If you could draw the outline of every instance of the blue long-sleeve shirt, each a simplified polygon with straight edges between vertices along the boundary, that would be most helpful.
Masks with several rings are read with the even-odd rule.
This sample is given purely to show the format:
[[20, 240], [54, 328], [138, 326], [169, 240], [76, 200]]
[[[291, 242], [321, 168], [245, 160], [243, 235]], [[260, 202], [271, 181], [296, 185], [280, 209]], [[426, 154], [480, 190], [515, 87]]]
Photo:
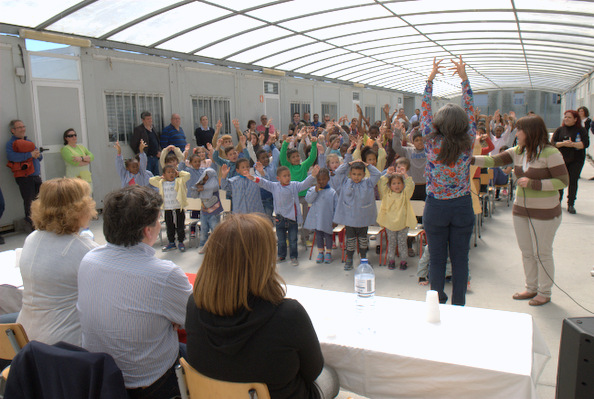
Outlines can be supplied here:
[[289, 185], [284, 186], [279, 182], [271, 182], [265, 179], [256, 177], [256, 182], [259, 186], [272, 193], [274, 201], [274, 210], [275, 214], [291, 220], [297, 221], [299, 223], [303, 222], [299, 200], [299, 192], [305, 190], [316, 182], [316, 178], [310, 175], [302, 182], [291, 181]]
[[[352, 227], [364, 227], [376, 224], [377, 215], [377, 211], [374, 188], [381, 177], [381, 172], [372, 165], [368, 165], [369, 177], [363, 179], [360, 183], [355, 183], [349, 178], [345, 178], [341, 186], [338, 203], [334, 216], [334, 223], [341, 224]], [[336, 175], [340, 176], [348, 173], [350, 166], [348, 163], [344, 163], [335, 170]]]
[[131, 180], [134, 179], [135, 184], [141, 186], [149, 186], [149, 179], [154, 175], [149, 171], [147, 169], [147, 155], [143, 152], [139, 154], [140, 162], [139, 173], [134, 175], [127, 170], [124, 163], [123, 157], [120, 155], [116, 155], [116, 168], [120, 177], [121, 181], [122, 188], [123, 188], [129, 185]]
[[169, 145], [173, 145], [177, 147], [182, 151], [184, 151], [186, 144], [186, 136], [181, 126], [180, 125], [179, 131], [171, 124], [164, 128], [160, 136], [160, 145], [162, 149], [166, 149]]
[[232, 199], [233, 213], [264, 213], [264, 210], [260, 194], [260, 190], [258, 185], [242, 175], [238, 175], [231, 178], [227, 177], [221, 180], [221, 188], [232, 194]]
[[[33, 157], [32, 156], [31, 152], [18, 152], [14, 151], [13, 146], [14, 141], [18, 140], [17, 136], [12, 135], [11, 139], [7, 142], [6, 146], [7, 160], [13, 162], [23, 162]], [[43, 155], [39, 154], [41, 155], [37, 158], [33, 158], [34, 171], [30, 176], [39, 176], [41, 168], [40, 167], [40, 162], [43, 158]], [[25, 135], [24, 140], [29, 141]]]
[[333, 230], [333, 221], [334, 215], [338, 202], [338, 196], [333, 188], [329, 187], [318, 191], [316, 191], [316, 187], [310, 187], [305, 197], [306, 201], [311, 205], [305, 223], [303, 227], [307, 229], [322, 231], [328, 234], [332, 234]]

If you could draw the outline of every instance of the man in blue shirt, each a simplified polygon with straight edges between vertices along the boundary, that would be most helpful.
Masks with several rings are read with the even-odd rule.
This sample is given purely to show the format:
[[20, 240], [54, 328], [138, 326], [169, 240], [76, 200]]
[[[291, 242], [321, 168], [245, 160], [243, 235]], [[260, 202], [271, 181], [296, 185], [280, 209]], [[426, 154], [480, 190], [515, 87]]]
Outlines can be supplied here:
[[26, 127], [21, 120], [12, 120], [9, 125], [12, 136], [6, 145], [7, 158], [24, 202], [25, 218], [26, 224], [25, 228], [27, 233], [31, 232], [33, 228], [32, 222], [30, 218], [30, 210], [32, 201], [37, 197], [42, 181], [40, 175], [40, 162], [43, 158], [42, 154], [26, 136]]
[[174, 113], [171, 117], [171, 124], [164, 128], [161, 134], [160, 140], [160, 144], [161, 148], [166, 148], [170, 145], [173, 145], [177, 147], [183, 152], [185, 148], [186, 144], [186, 137], [184, 132], [181, 126], [181, 118], [179, 114]]

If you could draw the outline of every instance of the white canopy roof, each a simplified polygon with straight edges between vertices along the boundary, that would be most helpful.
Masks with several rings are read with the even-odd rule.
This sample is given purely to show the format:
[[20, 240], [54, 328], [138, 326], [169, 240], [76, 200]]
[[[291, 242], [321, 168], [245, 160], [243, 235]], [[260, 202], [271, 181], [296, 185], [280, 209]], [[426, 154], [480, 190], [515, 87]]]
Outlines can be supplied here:
[[[421, 94], [434, 57], [449, 59], [463, 55], [473, 90], [524, 89], [563, 92], [569, 89], [594, 68], [594, 2], [574, 0], [499, 0], [479, 1], [441, 0], [395, 1], [373, 0], [196, 0], [175, 1], [167, 0], [1, 0], [0, 5], [0, 31], [10, 34], [11, 28], [23, 27], [90, 38], [95, 45], [141, 51], [138, 46], [145, 47], [147, 52], [171, 52], [171, 56], [187, 55], [191, 59], [219, 64], [249, 66], [253, 69], [272, 68], [286, 71], [290, 75], [335, 79]], [[459, 93], [459, 79], [448, 74], [438, 78], [434, 94], [442, 96], [453, 96]]]

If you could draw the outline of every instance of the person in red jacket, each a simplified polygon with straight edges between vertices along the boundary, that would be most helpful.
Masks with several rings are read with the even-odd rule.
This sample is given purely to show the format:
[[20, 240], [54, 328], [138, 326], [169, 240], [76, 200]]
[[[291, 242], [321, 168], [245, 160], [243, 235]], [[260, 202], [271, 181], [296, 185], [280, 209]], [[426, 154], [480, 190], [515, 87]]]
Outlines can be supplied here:
[[26, 228], [27, 234], [33, 230], [33, 226], [30, 217], [30, 210], [32, 201], [37, 197], [42, 181], [40, 175], [40, 162], [43, 157], [40, 150], [36, 148], [35, 144], [26, 138], [26, 127], [21, 120], [12, 120], [9, 125], [12, 136], [6, 145], [6, 149], [8, 162], [7, 166], [11, 168], [12, 171], [24, 202]]

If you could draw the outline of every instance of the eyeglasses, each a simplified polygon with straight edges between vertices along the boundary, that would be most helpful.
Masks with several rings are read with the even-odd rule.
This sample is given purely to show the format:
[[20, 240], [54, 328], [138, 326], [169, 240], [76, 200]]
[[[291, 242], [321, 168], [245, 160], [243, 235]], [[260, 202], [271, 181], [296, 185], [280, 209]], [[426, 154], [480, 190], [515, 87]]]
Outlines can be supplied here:
[[17, 130], [25, 129], [27, 127], [24, 125], [20, 126], [15, 126], [14, 129]]
[[77, 137], [77, 134], [70, 134], [66, 136], [68, 138]]

